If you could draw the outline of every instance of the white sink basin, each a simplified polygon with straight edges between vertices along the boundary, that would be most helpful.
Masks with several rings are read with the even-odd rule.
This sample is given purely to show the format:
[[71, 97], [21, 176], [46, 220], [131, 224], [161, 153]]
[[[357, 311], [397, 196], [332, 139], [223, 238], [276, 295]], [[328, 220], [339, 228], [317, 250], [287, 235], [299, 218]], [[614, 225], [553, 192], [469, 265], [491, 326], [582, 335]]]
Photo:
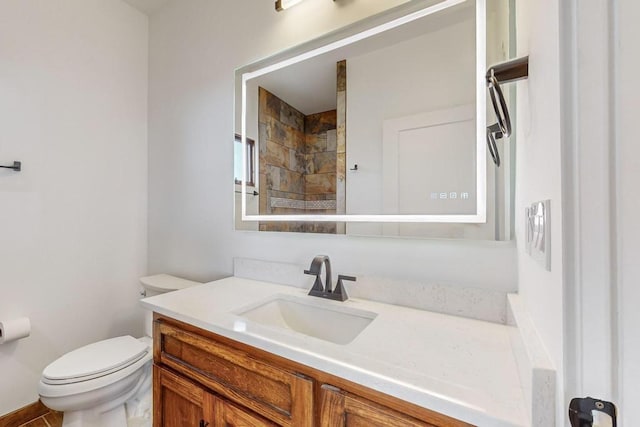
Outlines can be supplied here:
[[346, 307], [341, 307], [335, 303], [314, 297], [301, 298], [287, 295], [277, 295], [267, 300], [249, 308], [239, 309], [234, 313], [256, 323], [292, 330], [310, 336], [342, 345], [350, 343], [375, 319], [377, 313]]

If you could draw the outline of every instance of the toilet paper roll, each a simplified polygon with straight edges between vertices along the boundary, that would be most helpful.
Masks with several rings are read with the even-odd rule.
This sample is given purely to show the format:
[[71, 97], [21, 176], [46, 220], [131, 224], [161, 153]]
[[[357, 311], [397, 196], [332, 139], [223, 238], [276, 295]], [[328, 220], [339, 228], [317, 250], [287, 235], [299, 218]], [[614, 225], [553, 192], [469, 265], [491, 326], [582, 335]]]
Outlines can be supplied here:
[[4, 320], [0, 321], [0, 344], [2, 344], [17, 340], [23, 338], [28, 337], [30, 333], [31, 326], [29, 318], [23, 317], [9, 320]]

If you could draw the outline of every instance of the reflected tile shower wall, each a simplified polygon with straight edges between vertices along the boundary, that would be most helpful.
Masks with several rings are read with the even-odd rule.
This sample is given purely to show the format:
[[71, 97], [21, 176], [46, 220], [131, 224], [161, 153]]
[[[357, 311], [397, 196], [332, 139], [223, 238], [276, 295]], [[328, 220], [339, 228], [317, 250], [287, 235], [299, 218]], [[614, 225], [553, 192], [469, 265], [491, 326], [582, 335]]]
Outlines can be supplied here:
[[[302, 214], [307, 213], [336, 214], [336, 207], [337, 138], [336, 125], [336, 109], [306, 116], [283, 100], [263, 88], [259, 88], [259, 176], [261, 192], [259, 214]], [[262, 231], [283, 231], [329, 233], [336, 233], [336, 225], [332, 223], [306, 223], [290, 221], [292, 222], [261, 222], [258, 228]]]

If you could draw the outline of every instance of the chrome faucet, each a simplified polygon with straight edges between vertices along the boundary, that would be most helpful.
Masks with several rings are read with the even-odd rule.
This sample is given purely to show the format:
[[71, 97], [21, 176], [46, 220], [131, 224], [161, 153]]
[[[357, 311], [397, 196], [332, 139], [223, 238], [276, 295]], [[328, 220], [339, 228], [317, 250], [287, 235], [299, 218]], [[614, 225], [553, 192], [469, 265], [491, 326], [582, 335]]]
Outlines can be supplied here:
[[[308, 295], [331, 299], [334, 300], [344, 301], [349, 298], [343, 285], [343, 280], [356, 281], [356, 277], [350, 276], [338, 275], [338, 282], [335, 289], [332, 289], [332, 274], [330, 260], [328, 256], [324, 255], [317, 255], [313, 260], [309, 269], [304, 271], [305, 274], [313, 275], [316, 277], [313, 286]], [[320, 277], [323, 263], [325, 266], [325, 284], [324, 286]]]

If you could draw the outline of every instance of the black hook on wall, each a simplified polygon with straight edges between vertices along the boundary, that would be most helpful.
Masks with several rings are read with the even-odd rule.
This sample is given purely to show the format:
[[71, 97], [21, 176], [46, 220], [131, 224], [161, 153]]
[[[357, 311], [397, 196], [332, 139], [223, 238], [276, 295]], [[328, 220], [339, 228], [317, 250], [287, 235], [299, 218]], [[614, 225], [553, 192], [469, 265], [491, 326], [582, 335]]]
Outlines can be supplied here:
[[21, 170], [21, 162], [19, 161], [14, 161], [12, 166], [1, 166], [0, 164], [0, 168], [12, 169], [13, 171], [20, 172]]

